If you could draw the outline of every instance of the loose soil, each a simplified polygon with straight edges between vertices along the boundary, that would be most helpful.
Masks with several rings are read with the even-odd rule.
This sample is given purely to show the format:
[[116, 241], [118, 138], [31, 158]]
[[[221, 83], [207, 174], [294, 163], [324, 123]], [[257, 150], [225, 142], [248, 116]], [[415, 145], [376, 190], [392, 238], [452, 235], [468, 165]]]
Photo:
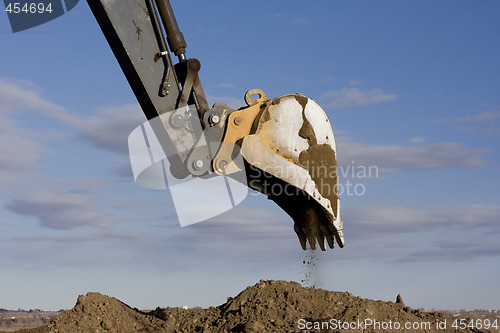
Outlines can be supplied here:
[[[405, 305], [399, 294], [396, 302], [375, 301], [354, 296], [347, 292], [336, 292], [310, 287], [303, 287], [299, 283], [269, 280], [260, 282], [253, 286], [247, 288], [234, 298], [229, 297], [226, 303], [216, 307], [187, 309], [179, 308], [158, 308], [153, 311], [145, 312], [131, 307], [114, 298], [95, 293], [79, 296], [74, 308], [61, 314], [47, 326], [38, 328], [18, 331], [18, 333], [85, 333], [186, 332], [329, 332], [439, 332], [443, 333], [460, 332], [499, 332], [494, 330], [456, 330], [452, 327], [453, 319], [445, 314], [415, 310]], [[333, 329], [332, 323], [364, 323], [368, 319], [374, 323], [378, 322], [379, 327], [370, 326], [358, 327], [354, 329]], [[419, 325], [419, 329], [404, 329], [406, 323], [413, 325]], [[436, 327], [436, 323], [446, 323], [446, 329]], [[312, 329], [300, 329], [306, 326]], [[397, 322], [401, 327], [396, 329]]]

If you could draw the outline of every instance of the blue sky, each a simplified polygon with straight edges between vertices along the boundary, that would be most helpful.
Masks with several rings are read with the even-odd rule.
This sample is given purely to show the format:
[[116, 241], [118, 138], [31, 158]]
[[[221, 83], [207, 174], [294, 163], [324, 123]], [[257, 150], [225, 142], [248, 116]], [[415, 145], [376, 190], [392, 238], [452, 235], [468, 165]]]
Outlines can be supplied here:
[[[202, 61], [201, 81], [211, 103], [222, 101], [234, 107], [244, 106], [243, 95], [248, 89], [261, 88], [271, 98], [298, 91], [317, 101], [327, 112], [336, 135], [339, 160], [344, 171], [342, 201], [346, 246], [314, 255], [315, 267], [301, 264], [313, 255], [301, 250], [290, 218], [269, 200], [252, 192], [240, 206], [208, 221], [180, 229], [169, 192], [140, 189], [134, 184], [127, 154], [127, 135], [145, 119], [87, 4], [81, 1], [72, 11], [53, 21], [25, 32], [12, 34], [5, 12], [0, 15], [0, 308], [72, 308], [78, 294], [99, 290], [136, 307], [217, 305], [260, 279], [303, 280], [311, 269], [316, 283], [325, 289], [347, 291], [365, 298], [393, 300], [399, 292], [408, 306], [432, 308], [499, 308], [500, 246], [499, 161], [500, 111], [500, 3], [496, 1], [256, 1], [252, 2], [171, 0], [188, 45], [188, 55]], [[370, 175], [350, 174], [372, 166], [378, 170]], [[357, 185], [358, 193], [347, 192], [348, 184]]]

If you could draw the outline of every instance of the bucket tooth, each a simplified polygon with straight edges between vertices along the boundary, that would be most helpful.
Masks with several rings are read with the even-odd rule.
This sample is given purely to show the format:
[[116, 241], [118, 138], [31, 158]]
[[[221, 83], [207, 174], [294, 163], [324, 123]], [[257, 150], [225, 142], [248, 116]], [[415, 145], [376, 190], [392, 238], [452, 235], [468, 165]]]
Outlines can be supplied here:
[[305, 250], [307, 249], [307, 241], [306, 234], [299, 225], [295, 224], [294, 227], [294, 229], [299, 239], [300, 244], [304, 251]]

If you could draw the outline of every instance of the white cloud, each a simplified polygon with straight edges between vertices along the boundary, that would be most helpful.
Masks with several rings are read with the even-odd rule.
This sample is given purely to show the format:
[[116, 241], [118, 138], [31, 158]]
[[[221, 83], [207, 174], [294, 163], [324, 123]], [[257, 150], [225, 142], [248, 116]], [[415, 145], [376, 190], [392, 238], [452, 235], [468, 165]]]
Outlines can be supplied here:
[[413, 144], [421, 143], [425, 142], [426, 139], [423, 137], [414, 137], [410, 139], [410, 143], [415, 143]]
[[55, 229], [70, 229], [81, 226], [92, 226], [102, 228], [107, 228], [113, 225], [117, 220], [114, 216], [98, 212], [94, 199], [89, 196], [75, 193], [42, 192], [36, 193], [27, 193], [20, 197], [14, 199], [4, 207], [12, 212], [37, 218], [43, 226]]
[[39, 91], [35, 90], [34, 84], [28, 81], [20, 80], [15, 80], [4, 78], [0, 78], [0, 111], [9, 113], [20, 110], [34, 110], [45, 111], [62, 110], [63, 108], [44, 99], [41, 95]]
[[487, 122], [500, 118], [500, 110], [498, 111], [483, 112], [476, 114], [458, 118], [453, 118], [442, 120], [445, 122], [463, 123], [478, 122]]
[[210, 106], [211, 106], [215, 103], [226, 103], [230, 108], [237, 109], [241, 107], [246, 106], [246, 104], [243, 98], [227, 97], [221, 96], [217, 96], [208, 94], [206, 95], [209, 105]]
[[[281, 238], [290, 232], [294, 233], [293, 228], [293, 220], [285, 212], [281, 212], [273, 206], [271, 210], [263, 208], [250, 208], [238, 206], [225, 213], [211, 219], [192, 226], [192, 228], [201, 231], [204, 235], [207, 230], [224, 230], [224, 233], [215, 232], [227, 238], [239, 241], [244, 238], [248, 240], [257, 239], [274, 239]], [[264, 195], [259, 195], [260, 199], [265, 200]], [[238, 235], [238, 237], [233, 236]]]
[[332, 76], [327, 76], [323, 78], [319, 81], [322, 83], [326, 83], [337, 80], [338, 79]]
[[362, 85], [363, 81], [358, 79], [353, 79], [348, 82], [348, 85], [352, 87], [357, 86], [358, 86]]
[[[133, 129], [143, 123], [146, 119], [141, 110], [138, 104], [131, 104], [113, 107], [101, 108], [87, 114], [77, 114], [61, 106], [46, 100], [35, 88], [34, 84], [27, 81], [5, 79], [0, 79], [0, 110], [4, 114], [14, 114], [19, 112], [19, 110], [29, 110], [43, 115], [64, 123], [75, 129], [78, 135], [97, 147], [120, 152], [127, 152], [127, 137]], [[4, 116], [3, 127], [13, 127]], [[29, 137], [28, 130], [23, 129], [21, 134], [25, 137]], [[2, 142], [20, 142], [12, 140], [2, 140]], [[15, 127], [10, 133], [16, 131]], [[20, 127], [17, 130], [21, 131]]]
[[15, 237], [14, 241], [38, 242], [57, 243], [71, 243], [69, 244], [82, 243], [87, 246], [91, 242], [99, 243], [100, 242], [105, 242], [122, 241], [127, 244], [131, 241], [137, 242], [146, 238], [149, 236], [145, 233], [137, 231], [106, 229], [98, 232], [88, 233], [84, 233], [80, 232], [72, 234], [71, 233], [43, 235]]
[[464, 130], [474, 133], [480, 133], [485, 135], [494, 136], [500, 135], [500, 129], [498, 125], [498, 119], [500, 119], [500, 110], [498, 111], [491, 111], [483, 112], [463, 117], [442, 119], [438, 122], [449, 123], [454, 124]]
[[446, 207], [432, 210], [420, 209], [413, 209], [401, 206], [367, 206], [351, 208], [346, 209], [348, 217], [352, 220], [350, 224], [355, 226], [357, 230], [367, 237], [374, 233], [381, 234], [408, 232], [436, 231], [440, 228], [459, 228], [463, 229], [482, 228], [493, 228], [500, 231], [500, 224], [497, 223], [500, 219], [500, 206], [494, 205], [488, 205], [473, 204], [469, 205], [456, 207]]
[[362, 91], [355, 87], [347, 87], [339, 90], [333, 90], [322, 95], [321, 99], [325, 108], [332, 109], [342, 108], [362, 105], [375, 104], [383, 102], [394, 101], [398, 96], [394, 94], [388, 94], [379, 89], [375, 89], [368, 91]]
[[[177, 251], [194, 255], [201, 250], [205, 257], [209, 252], [215, 257], [219, 257], [219, 252], [224, 252], [223, 258], [242, 258], [246, 260], [250, 250], [253, 254], [255, 261], [266, 260], [267, 252], [271, 248], [281, 251], [287, 249], [300, 249], [300, 245], [293, 228], [293, 221], [286, 213], [281, 212], [271, 205], [270, 209], [262, 208], [251, 208], [238, 206], [227, 212], [204, 222], [180, 229], [182, 234], [169, 237], [165, 243]], [[266, 200], [264, 196], [260, 196], [260, 200]], [[281, 254], [286, 256], [285, 252]]]
[[412, 262], [417, 262], [421, 261], [425, 262], [434, 261], [470, 261], [471, 259], [475, 259], [487, 257], [496, 257], [500, 256], [500, 244], [496, 237], [488, 237], [472, 235], [451, 239], [444, 239], [430, 247], [431, 248], [415, 250], [399, 260], [399, 261]]
[[25, 175], [38, 167], [37, 161], [41, 154], [47, 150], [40, 142], [36, 133], [30, 130], [18, 127], [13, 119], [6, 114], [0, 113], [0, 184], [9, 179]]
[[337, 151], [340, 164], [345, 166], [351, 165], [353, 160], [355, 165], [376, 166], [381, 171], [393, 171], [423, 169], [439, 169], [468, 166], [473, 167], [482, 165], [484, 162], [481, 157], [487, 151], [483, 149], [472, 149], [463, 147], [460, 143], [450, 142], [446, 142], [406, 146], [394, 144], [380, 145], [362, 143], [352, 141], [348, 136], [337, 137]]
[[235, 84], [234, 83], [230, 83], [226, 82], [227, 83], [222, 82], [216, 85], [216, 86], [220, 88], [234, 88], [235, 86]]
[[293, 22], [295, 24], [301, 25], [303, 26], [307, 26], [311, 25], [311, 21], [309, 19], [305, 18], [302, 18], [298, 17], [300, 18], [295, 18]]
[[69, 112], [52, 112], [50, 116], [69, 125], [77, 131], [78, 135], [97, 147], [110, 150], [124, 153], [128, 152], [127, 142], [129, 134], [138, 126], [147, 120], [143, 114], [138, 104], [129, 104], [115, 107], [101, 108], [92, 113], [87, 116], [79, 115]]
[[16, 120], [16, 116], [21, 115], [21, 112], [33, 112], [58, 108], [58, 106], [42, 99], [39, 93], [33, 90], [29, 82], [3, 79], [0, 79], [0, 175], [0, 184], [11, 179], [22, 176], [26, 176], [31, 172], [38, 167], [37, 162], [41, 154], [49, 150], [42, 143], [42, 135], [33, 130], [21, 127]]
[[[346, 241], [346, 247], [342, 249], [336, 248], [334, 251], [338, 260], [366, 259], [391, 262], [400, 261], [406, 262], [428, 260], [466, 260], [479, 257], [500, 255], [500, 245], [497, 241], [500, 230], [500, 206], [472, 204], [462, 206], [433, 209], [418, 209], [401, 206], [360, 206], [344, 208], [343, 213]], [[275, 258], [290, 258], [290, 253], [301, 253], [297, 237], [293, 229], [293, 220], [284, 213], [272, 210], [239, 207], [214, 219], [188, 227], [164, 241], [174, 250], [194, 256], [199, 255], [247, 260], [249, 251], [254, 254], [252, 261], [258, 262], [271, 255]], [[456, 248], [463, 248], [459, 251], [452, 251]]]
[[500, 206], [472, 204], [454, 207], [446, 207], [435, 209], [417, 209], [400, 206], [362, 206], [345, 208], [343, 213], [347, 243], [352, 242], [352, 253], [348, 253], [348, 257], [366, 257], [368, 252], [371, 257], [385, 260], [406, 262], [411, 261], [468, 260], [472, 258], [494, 256], [500, 256], [500, 244], [497, 240], [500, 230]]
[[22, 267], [46, 271], [63, 268], [70, 268], [79, 270], [108, 268], [112, 265], [125, 260], [129, 262], [144, 263], [146, 256], [151, 256], [151, 251], [148, 251], [148, 247], [151, 242], [152, 235], [139, 231], [113, 229], [95, 229], [82, 230], [51, 230], [44, 232], [27, 230], [18, 236], [13, 236], [6, 247], [10, 254], [3, 264]]

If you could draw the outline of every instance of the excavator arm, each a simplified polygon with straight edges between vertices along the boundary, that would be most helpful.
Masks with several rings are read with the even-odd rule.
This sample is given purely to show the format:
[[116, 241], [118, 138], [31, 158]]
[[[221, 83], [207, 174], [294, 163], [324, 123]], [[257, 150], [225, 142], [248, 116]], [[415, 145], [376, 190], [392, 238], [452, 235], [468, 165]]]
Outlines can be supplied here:
[[[245, 96], [246, 106], [234, 111], [222, 102], [209, 107], [199, 79], [200, 63], [196, 58], [186, 58], [186, 43], [180, 31], [168, 0], [87, 0], [89, 5], [157, 138], [169, 161], [171, 174], [176, 178], [182, 179], [188, 176], [207, 178], [223, 175], [241, 179], [238, 175], [245, 174], [244, 184], [266, 195], [290, 215], [295, 222], [294, 227], [303, 250], [307, 249], [307, 242], [315, 250], [317, 242], [323, 251], [326, 244], [333, 249], [335, 240], [340, 247], [344, 246], [343, 225], [340, 210], [335, 142], [332, 129], [326, 114], [317, 103], [300, 94], [289, 95], [270, 99], [259, 89], [249, 90]], [[243, 157], [243, 163], [237, 163], [236, 155]], [[172, 63], [171, 53], [178, 58], [178, 62]]]
[[[199, 119], [203, 119], [203, 115], [209, 108], [198, 75], [201, 65], [197, 59], [186, 59], [185, 52], [186, 44], [183, 36], [178, 27], [169, 2], [148, 0], [122, 0], [118, 1], [102, 0], [89, 0], [88, 3], [127, 79], [147, 119], [151, 120], [161, 116], [163, 121], [155, 121], [153, 129], [165, 151], [177, 151], [178, 154], [168, 154], [173, 173], [182, 178], [190, 174], [187, 165], [188, 155], [198, 138], [186, 132], [183, 122], [187, 121], [185, 113], [172, 111], [184, 108], [191, 102], [196, 106]], [[179, 60], [178, 64], [173, 64], [167, 44]]]

